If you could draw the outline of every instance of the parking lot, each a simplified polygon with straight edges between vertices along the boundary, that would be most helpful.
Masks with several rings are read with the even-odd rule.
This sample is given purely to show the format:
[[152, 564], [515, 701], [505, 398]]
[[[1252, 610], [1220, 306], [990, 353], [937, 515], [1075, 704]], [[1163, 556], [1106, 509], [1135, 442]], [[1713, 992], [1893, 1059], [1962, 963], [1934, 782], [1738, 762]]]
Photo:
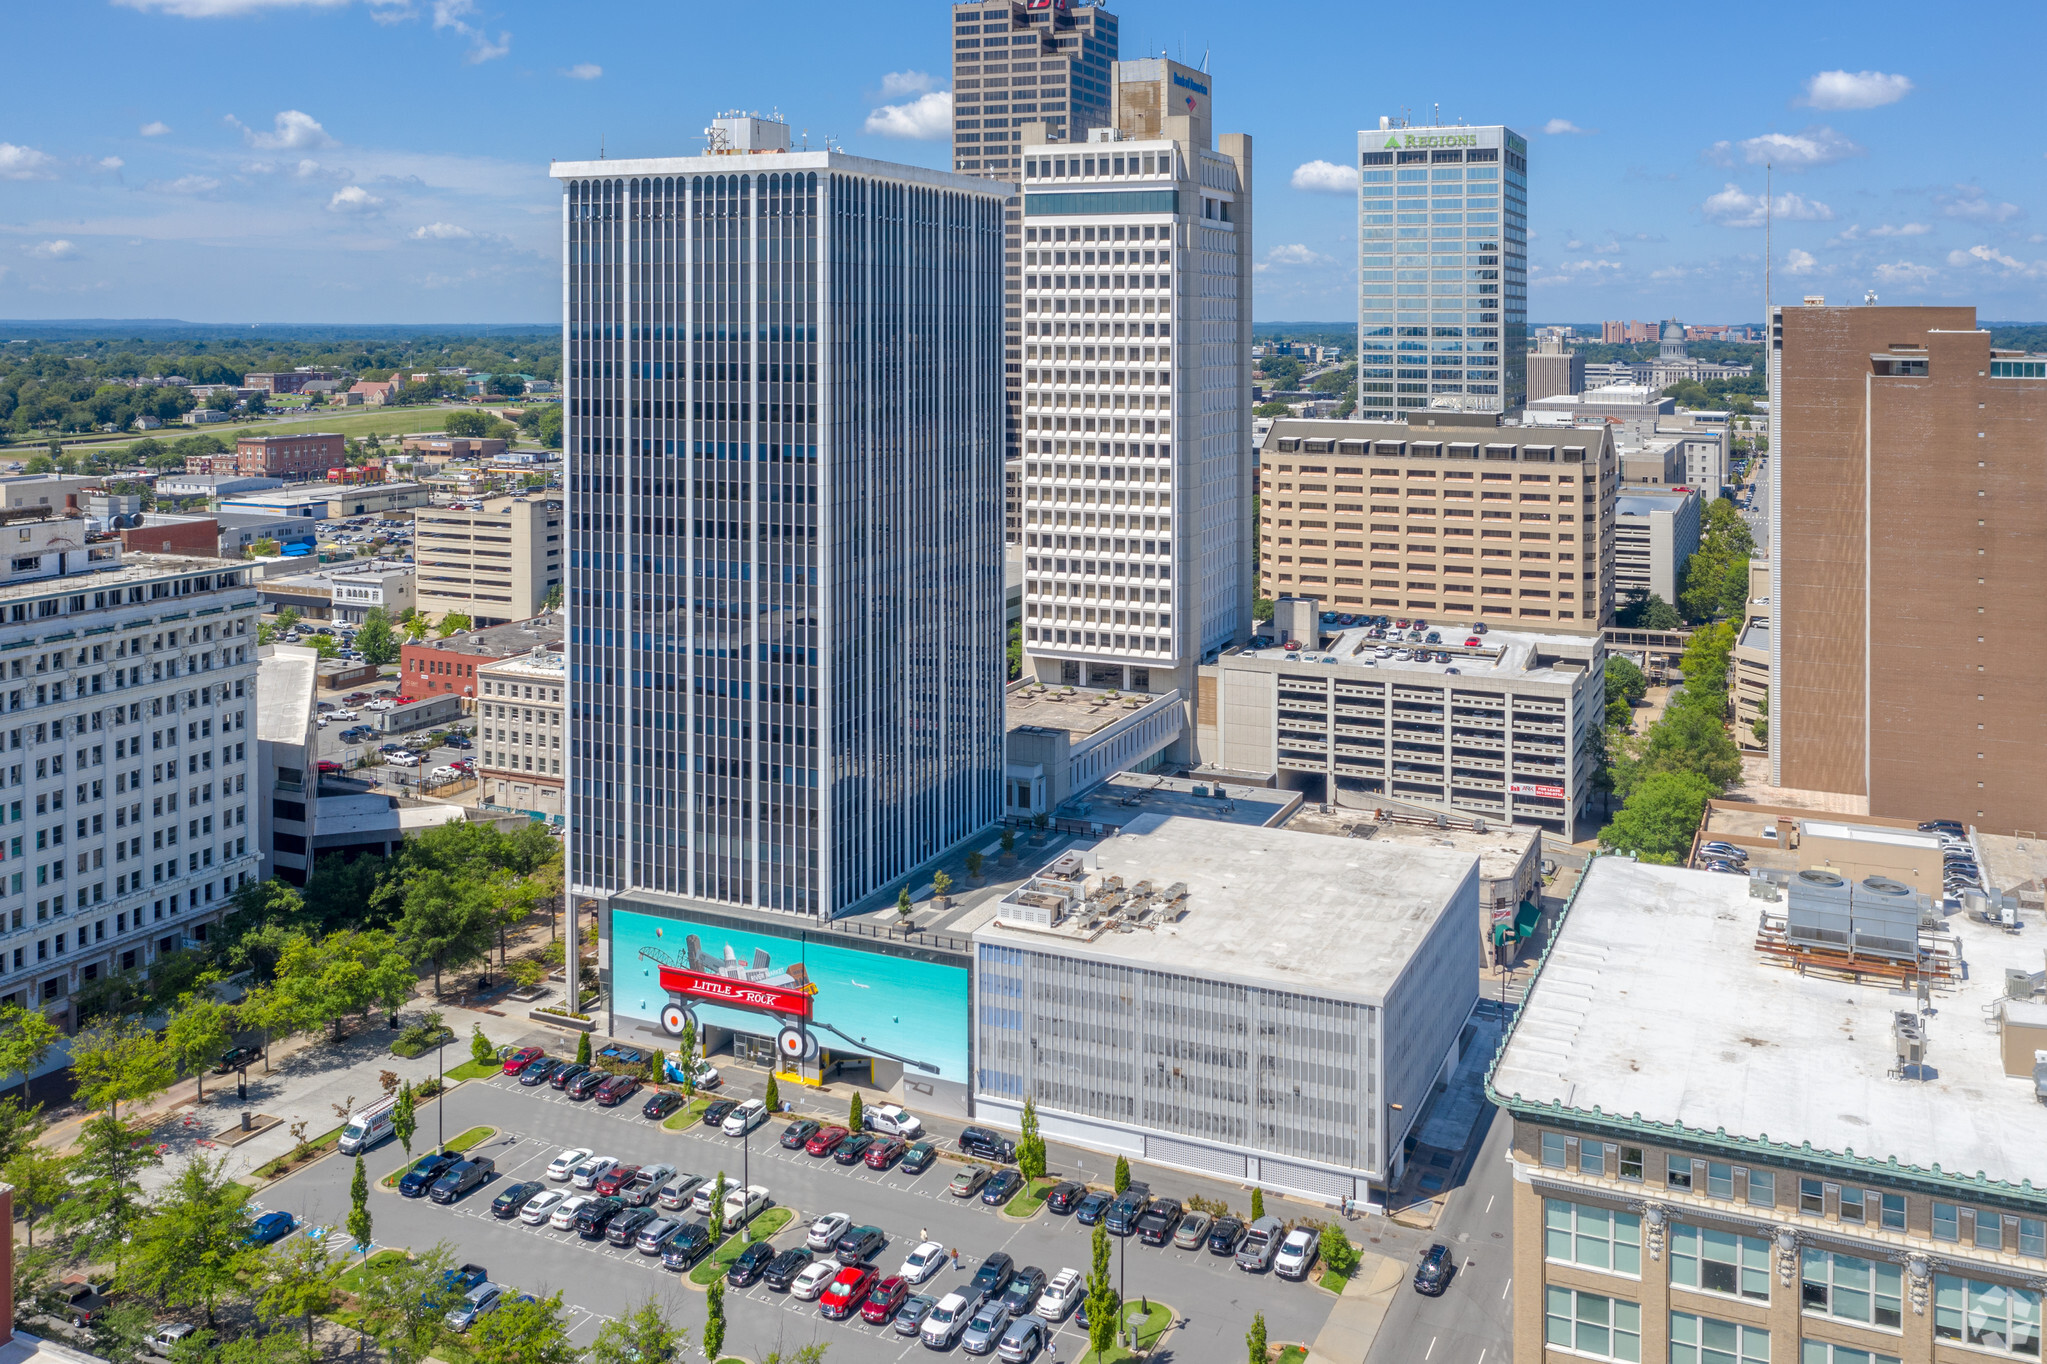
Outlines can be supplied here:
[[[373, 751], [388, 743], [406, 743], [414, 733], [380, 734], [361, 743], [343, 743], [340, 733], [375, 721], [378, 713], [364, 710], [359, 704], [346, 707], [360, 717], [354, 720], [332, 720], [319, 731], [319, 758], [342, 763], [355, 775], [388, 778], [394, 786], [402, 776], [406, 785], [417, 786], [421, 778], [430, 774], [437, 768], [452, 765], [457, 758], [476, 758], [478, 749], [440, 746], [429, 751], [421, 750], [421, 763], [415, 767], [390, 766], [361, 773], [352, 772], [362, 753]], [[475, 722], [466, 716], [452, 724], [429, 726], [417, 732], [421, 734], [444, 730], [474, 736]], [[385, 680], [362, 689], [374, 692], [379, 688], [396, 688], [396, 682]]]
[[[746, 1143], [698, 1128], [674, 1134], [639, 1115], [644, 1093], [613, 1110], [570, 1100], [547, 1085], [527, 1089], [503, 1077], [462, 1086], [448, 1097], [445, 1112], [425, 1111], [414, 1149], [428, 1151], [441, 1122], [449, 1135], [481, 1123], [499, 1130], [479, 1151], [496, 1159], [497, 1175], [453, 1207], [374, 1189], [371, 1206], [377, 1245], [422, 1248], [444, 1240], [459, 1259], [484, 1265], [494, 1281], [530, 1291], [559, 1289], [574, 1310], [572, 1339], [586, 1346], [601, 1322], [652, 1298], [667, 1305], [697, 1338], [704, 1319], [703, 1298], [684, 1276], [631, 1249], [491, 1217], [490, 1199], [514, 1181], [539, 1178], [560, 1149], [580, 1146], [636, 1164], [671, 1163], [684, 1172], [766, 1185], [775, 1205], [796, 1213], [774, 1243], [797, 1247], [811, 1219], [832, 1211], [883, 1229], [889, 1239], [872, 1263], [891, 1274], [923, 1233], [959, 1252], [958, 1268], [945, 1268], [916, 1291], [940, 1297], [969, 1280], [985, 1255], [998, 1249], [1051, 1275], [1066, 1266], [1087, 1270], [1091, 1230], [1044, 1210], [1025, 1220], [945, 1191], [959, 1164], [941, 1158], [920, 1175], [843, 1165], [781, 1149], [779, 1120], [755, 1131]], [[1228, 1259], [1114, 1239], [1127, 1298], [1170, 1303], [1183, 1322], [1158, 1348], [1196, 1359], [1239, 1358], [1254, 1313], [1263, 1312], [1272, 1341], [1313, 1341], [1334, 1300], [1314, 1285], [1237, 1271]], [[925, 1348], [886, 1325], [826, 1321], [815, 1306], [759, 1285], [727, 1293], [727, 1352], [755, 1357], [827, 1340], [834, 1360], [900, 1360]], [[346, 1218], [352, 1162], [331, 1158], [262, 1191], [262, 1207], [289, 1211], [315, 1226], [337, 1226]], [[367, 1157], [374, 1178], [404, 1165], [401, 1148], [389, 1141]], [[1068, 1320], [1056, 1332], [1057, 1354], [1071, 1360], [1085, 1350], [1085, 1336]], [[1155, 1180], [1160, 1195], [1180, 1192]]]

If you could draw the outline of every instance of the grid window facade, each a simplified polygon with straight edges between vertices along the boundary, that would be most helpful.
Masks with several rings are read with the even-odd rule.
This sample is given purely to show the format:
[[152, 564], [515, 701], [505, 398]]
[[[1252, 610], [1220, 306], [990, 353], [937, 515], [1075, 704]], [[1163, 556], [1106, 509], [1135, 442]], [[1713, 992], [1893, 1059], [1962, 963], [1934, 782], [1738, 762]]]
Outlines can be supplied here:
[[1770, 1333], [1764, 1329], [1686, 1313], [1671, 1313], [1669, 1364], [1770, 1364]]
[[1671, 1228], [1670, 1282], [1683, 1287], [1766, 1302], [1770, 1299], [1771, 1251], [1767, 1240], [1712, 1228], [1676, 1223]]
[[1801, 1253], [1801, 1306], [1805, 1312], [1888, 1329], [1901, 1328], [1902, 1268], [1896, 1264], [1806, 1247]]
[[1001, 199], [830, 154], [804, 156], [798, 169], [742, 172], [722, 157], [675, 161], [676, 175], [564, 176], [567, 295], [565, 405], [570, 533], [569, 727], [572, 884], [607, 895], [639, 888], [707, 901], [828, 918], [994, 821], [1000, 769]]
[[1942, 1274], [1934, 1277], [1935, 1340], [1961, 1343], [1974, 1348], [2038, 1360], [2040, 1356], [2042, 1294], [2037, 1291]]
[[1639, 1277], [1641, 1270], [1641, 1222], [1638, 1214], [1555, 1199], [1545, 1199], [1545, 1259]]

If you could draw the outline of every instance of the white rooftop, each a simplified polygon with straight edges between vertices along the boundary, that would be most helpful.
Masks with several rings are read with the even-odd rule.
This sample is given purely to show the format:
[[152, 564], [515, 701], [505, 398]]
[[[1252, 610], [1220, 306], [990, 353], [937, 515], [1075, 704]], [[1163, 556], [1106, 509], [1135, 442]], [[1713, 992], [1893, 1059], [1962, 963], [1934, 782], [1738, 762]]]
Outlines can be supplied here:
[[1126, 887], [1148, 880], [1161, 893], [1178, 881], [1187, 885], [1186, 914], [1176, 923], [1128, 932], [1109, 931], [1091, 940], [992, 921], [974, 933], [978, 940], [1233, 981], [1381, 1004], [1429, 932], [1446, 912], [1466, 923], [1477, 914], [1476, 859], [1468, 853], [1194, 819], [1144, 814], [1081, 853], [1091, 861], [1090, 881], [1120, 875]]
[[[1279, 647], [1241, 650], [1242, 654], [1273, 661], [1373, 667], [1395, 673], [1426, 674], [1441, 677], [1452, 672], [1477, 679], [1549, 681], [1567, 685], [1586, 671], [1595, 641], [1591, 637], [1504, 630], [1490, 627], [1485, 635], [1472, 636], [1468, 621], [1432, 621], [1429, 628], [1441, 636], [1438, 644], [1371, 639], [1368, 626], [1321, 627], [1325, 635], [1335, 634], [1324, 648], [1290, 650]], [[1450, 654], [1449, 663], [1401, 660], [1398, 653]], [[1566, 668], [1538, 665], [1539, 658], [1560, 656], [1580, 661], [1581, 666]], [[1466, 639], [1477, 638], [1478, 645], [1466, 647]]]
[[2047, 1186], [2047, 1109], [2034, 1098], [2032, 1081], [2004, 1074], [1998, 1033], [1986, 1024], [1986, 1009], [2002, 992], [2005, 967], [2041, 971], [2046, 937], [2036, 912], [2016, 935], [1957, 914], [1945, 921], [1968, 966], [1955, 984], [1935, 989], [1928, 1027], [1927, 1078], [1893, 1079], [1892, 1013], [1916, 1006], [1911, 992], [1823, 979], [1775, 965], [1755, 949], [1760, 910], [1784, 905], [1750, 898], [1745, 877], [1645, 864], [1612, 856], [1596, 858], [1576, 892], [1491, 1078], [1500, 1099], [1702, 1132], [1820, 1152], [1834, 1158], [1939, 1170], [1950, 1177]]
[[305, 744], [311, 721], [319, 656], [313, 648], [278, 644], [260, 647], [257, 686], [258, 740], [287, 744]]

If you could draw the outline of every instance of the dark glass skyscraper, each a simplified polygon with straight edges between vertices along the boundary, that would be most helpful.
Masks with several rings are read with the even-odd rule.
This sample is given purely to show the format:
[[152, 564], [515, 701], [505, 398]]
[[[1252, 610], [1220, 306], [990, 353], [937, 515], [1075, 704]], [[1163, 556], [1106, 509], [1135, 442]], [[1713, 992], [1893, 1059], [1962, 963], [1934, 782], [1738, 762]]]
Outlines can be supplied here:
[[707, 156], [555, 164], [564, 188], [565, 434], [569, 536], [569, 875], [572, 893], [829, 917], [846, 911], [996, 819], [1002, 761], [1002, 184], [824, 152], [791, 152], [782, 125], [724, 117]]

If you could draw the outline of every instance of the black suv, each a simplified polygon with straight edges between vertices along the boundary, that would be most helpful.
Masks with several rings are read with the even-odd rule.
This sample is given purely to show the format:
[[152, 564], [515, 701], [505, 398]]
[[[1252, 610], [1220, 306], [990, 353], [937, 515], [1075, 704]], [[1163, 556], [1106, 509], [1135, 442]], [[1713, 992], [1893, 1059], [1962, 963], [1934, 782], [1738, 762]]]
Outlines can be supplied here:
[[1446, 1245], [1438, 1243], [1431, 1246], [1418, 1265], [1413, 1280], [1413, 1287], [1419, 1293], [1429, 1296], [1440, 1296], [1446, 1289], [1454, 1273], [1455, 1267]]
[[1063, 1215], [1071, 1213], [1088, 1191], [1085, 1185], [1075, 1181], [1062, 1181], [1049, 1190], [1045, 1199], [1045, 1206], [1053, 1213]]
[[1043, 1270], [1033, 1265], [1018, 1270], [1007, 1286], [1001, 1299], [1013, 1319], [1025, 1316], [1031, 1312], [1045, 1288], [1047, 1277]]
[[1244, 1223], [1233, 1216], [1226, 1216], [1217, 1219], [1210, 1231], [1207, 1243], [1209, 1253], [1219, 1256], [1232, 1256], [1244, 1233]]
[[1138, 1219], [1145, 1213], [1150, 1201], [1148, 1195], [1132, 1185], [1109, 1206], [1104, 1219], [1106, 1229], [1111, 1235], [1128, 1236], [1135, 1230]]
[[462, 1161], [460, 1153], [444, 1151], [423, 1156], [400, 1180], [399, 1191], [402, 1196], [414, 1198], [426, 1196], [432, 1185], [449, 1169]]
[[642, 1228], [659, 1218], [659, 1212], [650, 1208], [628, 1208], [610, 1219], [605, 1226], [605, 1239], [613, 1245], [632, 1246]]
[[770, 1288], [779, 1292], [786, 1292], [796, 1276], [813, 1262], [809, 1249], [797, 1247], [780, 1252], [767, 1266], [762, 1276], [763, 1282]]
[[700, 1222], [689, 1222], [680, 1227], [663, 1242], [661, 1253], [661, 1263], [664, 1269], [677, 1270], [688, 1270], [713, 1249], [714, 1244], [708, 1226]]
[[983, 1301], [1002, 1293], [1014, 1276], [1014, 1263], [1012, 1257], [1000, 1250], [988, 1254], [975, 1274], [966, 1293]]
[[1164, 1246], [1170, 1239], [1181, 1218], [1182, 1208], [1178, 1201], [1170, 1199], [1160, 1199], [1150, 1205], [1137, 1219], [1136, 1228], [1141, 1241], [1147, 1245]]
[[967, 1154], [994, 1161], [1012, 1161], [1015, 1156], [1015, 1145], [1013, 1141], [1003, 1138], [991, 1130], [974, 1126], [969, 1126], [963, 1129], [958, 1140], [959, 1149]]
[[576, 1213], [575, 1230], [585, 1239], [595, 1240], [602, 1237], [610, 1220], [625, 1209], [623, 1202], [615, 1197], [593, 1198]]
[[880, 1228], [872, 1226], [855, 1226], [840, 1236], [834, 1248], [836, 1258], [843, 1265], [851, 1266], [865, 1263], [881, 1250], [886, 1241]]
[[751, 1285], [761, 1277], [770, 1263], [777, 1257], [778, 1253], [769, 1241], [759, 1241], [751, 1244], [734, 1259], [728, 1268], [726, 1278], [729, 1285], [743, 1288]]

